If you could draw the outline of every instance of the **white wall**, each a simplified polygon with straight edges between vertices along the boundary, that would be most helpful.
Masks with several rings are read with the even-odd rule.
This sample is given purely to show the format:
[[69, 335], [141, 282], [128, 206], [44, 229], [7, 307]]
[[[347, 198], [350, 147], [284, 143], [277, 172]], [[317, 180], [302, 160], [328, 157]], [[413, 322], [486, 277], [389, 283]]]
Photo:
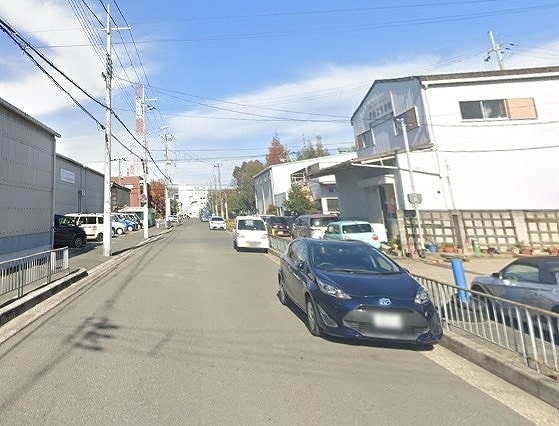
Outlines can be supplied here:
[[[508, 83], [428, 88], [426, 92], [432, 125], [433, 139], [439, 150], [444, 174], [447, 169], [456, 209], [559, 209], [559, 174], [556, 170], [559, 148], [537, 149], [547, 145], [556, 145], [559, 132], [559, 79], [539, 81], [517, 81]], [[536, 120], [503, 120], [463, 121], [460, 114], [459, 101], [501, 99], [534, 98], [538, 116]]]

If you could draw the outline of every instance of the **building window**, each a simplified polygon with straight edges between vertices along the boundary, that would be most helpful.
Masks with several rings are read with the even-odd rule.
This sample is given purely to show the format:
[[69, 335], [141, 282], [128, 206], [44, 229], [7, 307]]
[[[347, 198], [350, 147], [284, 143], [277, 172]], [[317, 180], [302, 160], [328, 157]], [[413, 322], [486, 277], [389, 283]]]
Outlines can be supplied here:
[[488, 100], [466, 101], [459, 102], [462, 119], [467, 120], [480, 120], [503, 119], [535, 119], [537, 116], [534, 100], [533, 98], [516, 98], [514, 99], [500, 99]]
[[371, 130], [367, 130], [367, 131], [356, 136], [356, 144], [357, 150], [359, 150], [375, 145], [374, 140], [374, 138]]
[[399, 119], [403, 119], [406, 126], [407, 132], [415, 128], [419, 127], [419, 124], [415, 107], [414, 107], [401, 114], [395, 117], [393, 122], [395, 135], [398, 135], [402, 133], [402, 127]]

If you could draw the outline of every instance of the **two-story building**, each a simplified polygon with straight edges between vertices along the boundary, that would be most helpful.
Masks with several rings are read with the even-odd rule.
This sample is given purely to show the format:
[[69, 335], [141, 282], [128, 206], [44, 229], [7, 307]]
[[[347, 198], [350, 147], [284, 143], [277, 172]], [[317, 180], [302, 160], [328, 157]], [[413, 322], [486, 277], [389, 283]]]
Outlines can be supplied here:
[[258, 213], [265, 214], [272, 206], [276, 209], [276, 213], [280, 215], [285, 213], [283, 203], [292, 184], [303, 183], [307, 185], [314, 199], [320, 201], [321, 212], [338, 212], [338, 195], [335, 176], [331, 173], [312, 179], [308, 178], [311, 174], [350, 160], [357, 156], [352, 152], [304, 160], [288, 162], [268, 166], [253, 178], [255, 190], [256, 209]]
[[338, 190], [341, 216], [361, 217], [372, 222], [384, 222], [390, 237], [399, 237], [405, 244], [411, 240], [424, 244], [453, 244], [458, 248], [469, 252], [478, 242], [482, 250], [505, 251], [524, 243], [540, 250], [559, 244], [559, 173], [555, 170], [559, 150], [559, 66], [496, 71], [414, 76], [375, 81], [351, 118], [355, 136], [358, 158], [319, 172], [314, 177], [335, 173]]

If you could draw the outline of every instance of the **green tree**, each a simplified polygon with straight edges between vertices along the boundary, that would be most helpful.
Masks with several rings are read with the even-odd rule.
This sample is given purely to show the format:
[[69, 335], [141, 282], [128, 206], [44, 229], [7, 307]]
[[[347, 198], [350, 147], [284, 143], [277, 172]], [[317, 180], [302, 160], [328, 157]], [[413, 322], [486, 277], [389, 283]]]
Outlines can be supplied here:
[[228, 201], [236, 207], [237, 214], [244, 213], [251, 213], [256, 210], [255, 193], [253, 177], [264, 169], [265, 167], [263, 163], [257, 160], [253, 160], [249, 161], [243, 162], [241, 166], [236, 166], [233, 172], [233, 186], [236, 187], [236, 196], [231, 195], [233, 199]]
[[311, 194], [307, 188], [297, 184], [293, 184], [289, 190], [286, 198], [283, 202], [283, 207], [296, 215], [311, 213], [315, 213], [319, 211], [318, 205], [318, 201], [313, 200]]
[[327, 149], [323, 146], [321, 137], [317, 136], [316, 146], [309, 140], [304, 139], [304, 144], [301, 150], [297, 154], [296, 158], [298, 161], [327, 156], [331, 155], [330, 154]]

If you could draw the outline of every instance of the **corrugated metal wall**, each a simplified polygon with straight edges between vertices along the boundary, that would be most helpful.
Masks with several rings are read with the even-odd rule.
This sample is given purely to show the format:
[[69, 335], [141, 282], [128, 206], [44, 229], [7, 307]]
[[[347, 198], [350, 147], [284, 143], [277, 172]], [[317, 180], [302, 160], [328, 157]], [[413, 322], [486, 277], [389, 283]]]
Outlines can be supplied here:
[[0, 106], [0, 260], [13, 253], [24, 255], [31, 254], [46, 249], [50, 249], [53, 207], [53, 172], [55, 151], [54, 136], [30, 121], [12, 111]]

